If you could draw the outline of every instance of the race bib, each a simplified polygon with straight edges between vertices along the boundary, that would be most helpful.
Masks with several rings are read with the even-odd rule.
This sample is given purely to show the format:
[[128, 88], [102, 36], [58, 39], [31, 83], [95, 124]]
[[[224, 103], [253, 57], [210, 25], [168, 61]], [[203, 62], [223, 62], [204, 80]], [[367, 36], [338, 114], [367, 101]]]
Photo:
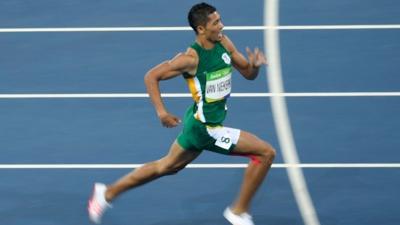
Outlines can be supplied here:
[[231, 90], [231, 80], [232, 68], [228, 67], [214, 72], [208, 73], [206, 73], [206, 84], [205, 95], [207, 103], [219, 101], [226, 98], [230, 96]]
[[227, 150], [231, 147], [232, 143], [232, 139], [228, 132], [225, 133], [225, 134], [219, 137], [218, 138], [215, 143], [215, 145]]
[[215, 139], [214, 145], [226, 150], [227, 150], [228, 152], [232, 145], [234, 145], [238, 143], [240, 135], [240, 131], [241, 130], [232, 128], [220, 126], [215, 127], [211, 127], [207, 126], [207, 131], [210, 136], [214, 139]]

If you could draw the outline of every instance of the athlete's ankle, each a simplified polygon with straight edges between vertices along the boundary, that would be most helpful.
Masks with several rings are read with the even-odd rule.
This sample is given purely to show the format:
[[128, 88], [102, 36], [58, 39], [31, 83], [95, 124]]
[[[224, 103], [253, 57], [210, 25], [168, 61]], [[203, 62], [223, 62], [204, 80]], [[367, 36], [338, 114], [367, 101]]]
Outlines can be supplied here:
[[237, 215], [241, 215], [240, 214], [248, 212], [248, 208], [247, 207], [237, 206], [231, 206], [230, 208], [232, 212], [233, 213]]
[[115, 196], [114, 195], [111, 190], [111, 186], [107, 186], [107, 189], [105, 193], [105, 200], [109, 203], [111, 203]]

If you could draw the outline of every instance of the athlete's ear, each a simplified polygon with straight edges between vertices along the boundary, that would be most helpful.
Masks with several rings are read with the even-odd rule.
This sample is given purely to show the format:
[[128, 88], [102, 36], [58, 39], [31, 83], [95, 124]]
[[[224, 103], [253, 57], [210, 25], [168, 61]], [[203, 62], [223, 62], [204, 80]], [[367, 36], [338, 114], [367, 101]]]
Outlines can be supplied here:
[[204, 34], [205, 32], [205, 27], [201, 25], [199, 25], [198, 27], [197, 25], [197, 30], [198, 34]]

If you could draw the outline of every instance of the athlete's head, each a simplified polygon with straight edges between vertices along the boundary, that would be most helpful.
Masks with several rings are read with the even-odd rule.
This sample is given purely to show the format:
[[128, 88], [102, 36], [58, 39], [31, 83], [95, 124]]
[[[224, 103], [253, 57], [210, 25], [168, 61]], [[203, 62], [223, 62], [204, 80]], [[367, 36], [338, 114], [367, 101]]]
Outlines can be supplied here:
[[188, 16], [188, 20], [190, 25], [193, 29], [197, 35], [204, 35], [208, 39], [213, 42], [221, 40], [222, 36], [222, 31], [223, 27], [220, 16], [215, 7], [203, 2], [198, 4], [194, 5], [189, 12]]

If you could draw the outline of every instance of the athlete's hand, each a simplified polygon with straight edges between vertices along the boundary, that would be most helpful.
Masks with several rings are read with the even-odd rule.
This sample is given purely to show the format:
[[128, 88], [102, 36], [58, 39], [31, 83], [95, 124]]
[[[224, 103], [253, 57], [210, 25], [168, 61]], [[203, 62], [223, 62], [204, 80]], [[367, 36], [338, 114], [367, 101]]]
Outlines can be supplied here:
[[246, 50], [248, 57], [250, 65], [251, 65], [256, 68], [258, 68], [263, 65], [265, 64], [266, 66], [267, 62], [266, 58], [262, 51], [259, 50], [259, 48], [255, 48], [254, 52], [253, 52], [247, 47], [246, 46]]
[[166, 112], [167, 113], [160, 114], [159, 117], [161, 122], [164, 127], [170, 128], [178, 126], [181, 122], [181, 120], [177, 117], [171, 114]]

